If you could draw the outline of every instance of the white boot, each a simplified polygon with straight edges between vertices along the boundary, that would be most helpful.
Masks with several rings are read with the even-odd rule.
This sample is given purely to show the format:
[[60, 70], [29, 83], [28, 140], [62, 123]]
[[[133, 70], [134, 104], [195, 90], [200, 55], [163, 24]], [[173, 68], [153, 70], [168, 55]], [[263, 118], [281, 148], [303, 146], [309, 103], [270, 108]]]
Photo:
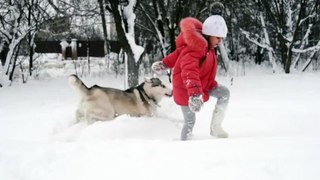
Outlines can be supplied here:
[[228, 133], [224, 131], [222, 127], [221, 126], [222, 120], [223, 122], [225, 112], [225, 108], [217, 106], [216, 107], [213, 113], [212, 118], [210, 130], [210, 134], [218, 138], [226, 138], [228, 137]]
[[215, 136], [217, 138], [228, 138], [228, 133], [223, 130], [221, 126], [222, 125], [213, 125], [215, 126], [211, 126], [211, 130], [210, 134], [213, 136]]

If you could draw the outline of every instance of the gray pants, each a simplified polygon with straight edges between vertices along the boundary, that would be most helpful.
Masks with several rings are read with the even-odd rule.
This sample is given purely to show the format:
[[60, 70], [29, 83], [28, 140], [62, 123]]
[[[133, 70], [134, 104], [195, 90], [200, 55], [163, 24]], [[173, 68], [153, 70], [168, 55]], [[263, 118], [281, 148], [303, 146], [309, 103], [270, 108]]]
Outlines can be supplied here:
[[[212, 89], [209, 93], [210, 96], [218, 98], [217, 99], [217, 104], [216, 102], [215, 108], [213, 112], [211, 124], [211, 135], [213, 135], [213, 128], [219, 126], [221, 129], [221, 124], [223, 120], [224, 116], [224, 113], [227, 107], [229, 101], [230, 95], [230, 93], [227, 87], [220, 85], [219, 85], [214, 89]], [[181, 140], [188, 140], [192, 134], [193, 126], [194, 128], [196, 118], [195, 113], [190, 110], [188, 106], [181, 106], [182, 114], [183, 112], [184, 122], [183, 127], [181, 133]]]

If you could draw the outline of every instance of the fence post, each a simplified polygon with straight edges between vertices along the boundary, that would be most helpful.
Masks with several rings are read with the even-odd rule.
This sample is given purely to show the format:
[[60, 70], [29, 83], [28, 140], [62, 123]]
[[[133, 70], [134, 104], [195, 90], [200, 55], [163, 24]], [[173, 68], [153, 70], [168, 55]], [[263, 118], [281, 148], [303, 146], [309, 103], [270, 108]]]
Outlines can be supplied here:
[[65, 60], [67, 58], [66, 55], [66, 48], [70, 46], [68, 42], [66, 40], [62, 40], [60, 44], [61, 48], [62, 58], [62, 60]]
[[70, 46], [71, 46], [72, 52], [72, 58], [73, 60], [77, 60], [77, 39], [72, 39]]

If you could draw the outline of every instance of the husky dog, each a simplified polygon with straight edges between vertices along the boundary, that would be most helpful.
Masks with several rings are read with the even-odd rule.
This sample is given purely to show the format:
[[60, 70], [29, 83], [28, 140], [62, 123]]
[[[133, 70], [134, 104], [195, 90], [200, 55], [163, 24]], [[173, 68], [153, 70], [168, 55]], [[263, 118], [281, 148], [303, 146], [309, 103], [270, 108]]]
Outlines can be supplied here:
[[69, 81], [70, 85], [80, 94], [81, 99], [80, 103], [76, 112], [76, 118], [78, 122], [83, 119], [88, 122], [91, 123], [97, 120], [105, 121], [106, 120], [111, 120], [122, 114], [127, 114], [131, 116], [152, 116], [155, 112], [157, 107], [160, 100], [165, 96], [172, 97], [172, 89], [168, 88], [157, 78], [145, 79], [145, 81], [139, 85], [128, 89], [123, 91], [122, 90], [106, 87], [102, 87], [95, 85], [89, 88], [75, 75], [69, 75]]

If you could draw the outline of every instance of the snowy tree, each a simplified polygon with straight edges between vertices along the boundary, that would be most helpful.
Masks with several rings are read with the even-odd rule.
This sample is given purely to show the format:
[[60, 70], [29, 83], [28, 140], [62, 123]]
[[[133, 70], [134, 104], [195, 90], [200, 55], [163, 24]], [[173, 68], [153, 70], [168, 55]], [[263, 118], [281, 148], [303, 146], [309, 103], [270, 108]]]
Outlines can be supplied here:
[[112, 14], [114, 18], [118, 38], [119, 42], [125, 53], [126, 62], [127, 66], [126, 68], [127, 72], [127, 82], [128, 82], [127, 86], [130, 87], [136, 86], [138, 83], [138, 71], [139, 67], [137, 63], [143, 51], [142, 47], [137, 45], [135, 41], [134, 31], [135, 19], [136, 17], [133, 11], [136, 4], [136, 0], [130, 0], [126, 6], [117, 1], [112, 0], [108, 0], [110, 6], [107, 8]]
[[[100, 5], [100, 0], [94, 1], [89, 1], [67, 0], [62, 0], [56, 1], [52, 0], [48, 0], [51, 6], [58, 14], [58, 18], [66, 18], [70, 19], [70, 24], [71, 38], [76, 38], [80, 36], [88, 38], [102, 38], [107, 35], [104, 35], [101, 27], [102, 22], [101, 17], [103, 17], [104, 12], [101, 12]], [[101, 4], [102, 6], [105, 4]]]
[[[258, 34], [254, 28], [254, 30], [250, 29], [246, 31], [242, 31], [251, 42], [263, 48], [267, 49], [269, 56], [269, 58], [274, 70], [276, 70], [276, 61], [282, 64], [285, 73], [289, 73], [299, 60], [300, 56], [300, 53], [306, 53], [310, 51], [315, 51], [319, 49], [318, 43], [316, 42], [307, 46], [306, 42], [310, 41], [309, 33], [314, 30], [313, 24], [319, 23], [319, 7], [320, 5], [318, 0], [301, 0], [297, 1], [285, 0], [281, 1], [273, 0], [257, 0], [253, 2], [256, 7], [251, 14], [252, 16], [254, 13], [258, 14], [260, 27], [262, 34]], [[294, 63], [291, 62], [296, 56]]]
[[295, 50], [295, 45], [298, 41], [303, 42], [299, 34], [306, 33], [302, 27], [305, 22], [310, 18], [316, 16], [320, 16], [316, 14], [316, 8], [320, 4], [315, 0], [308, 0], [292, 1], [288, 0], [284, 1], [270, 1], [262, 0], [261, 3], [265, 8], [268, 17], [270, 21], [274, 22], [275, 28], [275, 33], [277, 34], [280, 45], [281, 53], [281, 57], [283, 66], [286, 73], [290, 73], [291, 65], [292, 65], [293, 53]]
[[182, 18], [189, 17], [194, 17], [199, 19], [202, 21], [210, 15], [210, 7], [214, 0], [204, 1], [192, 1], [188, 0], [170, 1], [166, 1], [146, 0], [138, 3], [138, 11], [139, 15], [138, 26], [139, 30], [145, 34], [151, 34], [152, 37], [156, 38], [157, 42], [159, 42], [159, 45], [162, 56], [165, 56], [175, 50], [175, 43], [176, 37], [179, 33], [179, 23]]
[[[139, 65], [143, 48], [139, 45], [146, 46], [148, 40], [149, 49], [153, 49], [152, 54], [156, 59], [148, 58], [148, 61], [159, 60], [174, 50], [176, 37], [179, 33], [179, 23], [182, 18], [189, 16], [197, 18], [202, 21], [211, 14], [210, 10], [215, 0], [203, 1], [179, 0], [175, 1], [137, 0], [98, 0], [94, 1], [62, 0], [23, 0], [19, 1], [7, 0], [0, 0], [0, 53], [2, 66], [0, 68], [1, 73], [0, 83], [5, 84], [11, 81], [17, 64], [16, 59], [23, 52], [29, 63], [29, 75], [32, 75], [33, 65], [34, 39], [51, 30], [43, 27], [58, 19], [67, 19], [68, 25], [61, 25], [56, 29], [66, 28], [71, 30], [72, 38], [85, 37], [89, 38], [94, 36], [105, 41], [105, 58], [109, 52], [108, 39], [111, 38], [106, 29], [111, 25], [117, 32], [112, 39], [117, 39], [126, 56], [127, 66], [128, 86], [138, 85]], [[296, 1], [288, 0], [246, 0], [232, 1], [220, 0], [225, 6], [226, 13], [224, 15], [229, 29], [228, 36], [224, 41], [226, 46], [224, 56], [233, 60], [243, 62], [249, 62], [255, 60], [259, 65], [263, 60], [267, 60], [273, 72], [281, 72], [302, 71], [319, 66], [320, 33], [320, 5], [319, 0], [300, 0]], [[115, 23], [109, 24], [104, 19], [107, 13], [111, 13]]]
[[21, 44], [23, 40], [27, 41], [29, 45], [29, 70], [31, 75], [32, 70], [33, 54], [34, 43], [33, 40], [35, 35], [39, 29], [39, 26], [46, 21], [51, 17], [50, 12], [47, 7], [48, 7], [48, 3], [46, 1], [34, 0], [28, 1], [24, 0], [22, 1], [2, 1], [0, 8], [0, 19], [1, 21], [0, 36], [8, 47], [8, 50], [5, 55], [4, 65], [1, 72], [0, 78], [0, 82], [6, 84], [13, 80], [13, 76], [16, 65], [16, 61], [19, 54]]
[[[102, 24], [104, 44], [105, 57], [107, 60], [107, 55], [109, 52], [108, 36], [107, 32], [107, 28], [105, 9], [105, 5], [106, 5], [104, 0], [97, 0], [99, 4], [99, 7], [101, 19]], [[109, 63], [106, 65], [109, 66]]]
[[[137, 21], [139, 33], [143, 35], [147, 40], [152, 42], [153, 53], [160, 52], [150, 58], [149, 57], [150, 64], [155, 61], [161, 60], [162, 58], [175, 50], [175, 44], [176, 38], [179, 33], [179, 23], [182, 18], [189, 17], [194, 17], [199, 19], [202, 21], [210, 15], [210, 7], [214, 0], [204, 1], [193, 1], [187, 0], [171, 1], [165, 0], [166, 1], [147, 0], [144, 1], [139, 1], [138, 4], [137, 13], [139, 18]], [[168, 73], [169, 81], [171, 81], [171, 69]], [[150, 43], [146, 45], [150, 46]]]

